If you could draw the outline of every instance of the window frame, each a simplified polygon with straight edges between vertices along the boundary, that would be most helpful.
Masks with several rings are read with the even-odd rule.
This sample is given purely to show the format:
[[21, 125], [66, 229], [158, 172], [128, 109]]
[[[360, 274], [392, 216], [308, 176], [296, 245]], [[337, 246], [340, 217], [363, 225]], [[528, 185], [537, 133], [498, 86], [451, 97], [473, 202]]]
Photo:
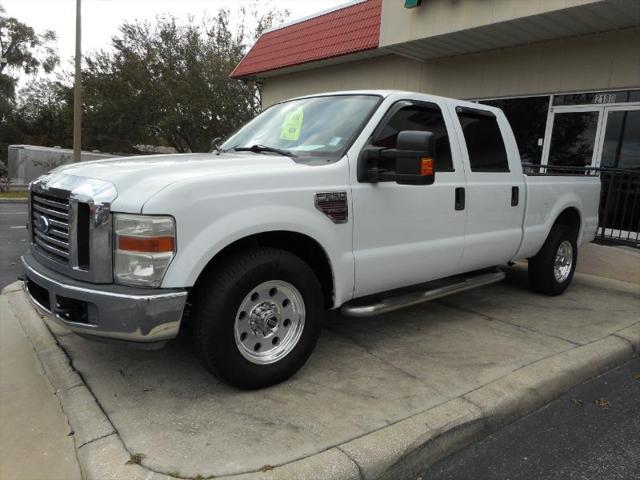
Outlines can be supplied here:
[[443, 170], [441, 169], [436, 169], [436, 174], [441, 173], [456, 173], [451, 137], [451, 130], [447, 124], [445, 113], [445, 107], [433, 102], [417, 100], [402, 99], [394, 102], [386, 111], [366, 142], [365, 147], [372, 146], [374, 141], [394, 115], [404, 108], [411, 107], [416, 107], [435, 110], [440, 112], [444, 126], [447, 132], [447, 137], [449, 140], [449, 147], [451, 158], [451, 168]]
[[[466, 151], [470, 172], [475, 173], [511, 173], [509, 153], [507, 147], [506, 140], [497, 117], [492, 111], [461, 105], [455, 106], [455, 116], [460, 128], [461, 139], [464, 143], [464, 147]], [[474, 168], [471, 159], [471, 157], [467, 140], [464, 134], [464, 127], [460, 117], [460, 115], [474, 116], [479, 117], [485, 117], [494, 119], [499, 134], [502, 141], [506, 163], [506, 168], [495, 169], [487, 168]]]

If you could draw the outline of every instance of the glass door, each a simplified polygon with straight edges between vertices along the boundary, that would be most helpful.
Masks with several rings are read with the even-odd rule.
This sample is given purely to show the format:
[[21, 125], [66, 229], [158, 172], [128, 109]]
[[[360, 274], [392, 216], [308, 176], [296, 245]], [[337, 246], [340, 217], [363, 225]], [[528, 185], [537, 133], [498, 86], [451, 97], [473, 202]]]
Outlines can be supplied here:
[[596, 165], [598, 158], [598, 150], [604, 107], [596, 106], [586, 106], [582, 107], [568, 106], [566, 107], [553, 107], [549, 116], [545, 136], [546, 140], [543, 151], [542, 164], [553, 165], [562, 165], [580, 167]]
[[640, 170], [640, 105], [625, 105], [621, 106], [604, 107], [602, 132], [600, 143], [596, 160], [596, 166], [607, 168], [615, 168]]

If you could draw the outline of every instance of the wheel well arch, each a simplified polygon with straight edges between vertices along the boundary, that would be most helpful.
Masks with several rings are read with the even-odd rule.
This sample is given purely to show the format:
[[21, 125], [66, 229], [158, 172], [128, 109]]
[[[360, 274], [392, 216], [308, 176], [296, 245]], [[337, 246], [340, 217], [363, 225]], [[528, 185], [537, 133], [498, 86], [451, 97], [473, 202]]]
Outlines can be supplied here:
[[326, 251], [316, 240], [309, 236], [298, 232], [277, 230], [279, 231], [268, 231], [250, 235], [237, 240], [228, 245], [218, 252], [207, 264], [200, 273], [194, 285], [194, 290], [206, 274], [214, 270], [224, 259], [245, 249], [259, 246], [276, 248], [287, 251], [297, 256], [307, 263], [315, 272], [322, 287], [324, 302], [328, 309], [332, 306], [334, 295], [334, 279], [332, 266]]
[[581, 230], [581, 217], [579, 211], [574, 207], [567, 207], [559, 214], [554, 223], [554, 225], [563, 225], [572, 228], [575, 232], [577, 238]]

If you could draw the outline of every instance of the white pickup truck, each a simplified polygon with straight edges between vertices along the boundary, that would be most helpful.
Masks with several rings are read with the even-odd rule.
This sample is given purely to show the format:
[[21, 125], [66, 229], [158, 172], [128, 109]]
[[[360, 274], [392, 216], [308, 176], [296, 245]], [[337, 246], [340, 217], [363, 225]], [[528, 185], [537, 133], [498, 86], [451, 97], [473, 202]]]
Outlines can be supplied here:
[[206, 369], [227, 382], [245, 389], [264, 387], [287, 379], [304, 364], [317, 342], [324, 310], [341, 308], [343, 315], [374, 315], [503, 279], [504, 273], [496, 267], [527, 258], [532, 289], [551, 296], [563, 293], [573, 278], [579, 244], [592, 240], [596, 232], [600, 179], [584, 175], [524, 175], [514, 136], [502, 110], [483, 105], [418, 93], [391, 91], [351, 91], [308, 96], [276, 104], [267, 109], [209, 154], [163, 155], [88, 162], [64, 166], [34, 181], [30, 187], [30, 252], [22, 257], [26, 289], [33, 302], [58, 322], [82, 336], [156, 347], [177, 335], [183, 321], [190, 321], [196, 353]]

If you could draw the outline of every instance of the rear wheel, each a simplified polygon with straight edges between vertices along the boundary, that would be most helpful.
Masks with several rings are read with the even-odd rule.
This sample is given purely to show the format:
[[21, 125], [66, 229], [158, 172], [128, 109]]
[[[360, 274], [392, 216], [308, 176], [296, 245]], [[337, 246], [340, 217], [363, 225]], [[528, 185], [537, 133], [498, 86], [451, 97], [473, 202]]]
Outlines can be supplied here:
[[206, 369], [225, 382], [244, 389], [262, 388], [285, 380], [295, 373], [306, 361], [314, 348], [320, 333], [320, 316], [322, 309], [321, 287], [313, 271], [303, 260], [288, 252], [271, 248], [256, 248], [235, 255], [227, 259], [200, 282], [194, 294], [193, 310], [194, 326], [194, 342], [197, 356]]
[[552, 296], [558, 295], [564, 292], [571, 282], [576, 268], [577, 256], [576, 232], [570, 227], [563, 225], [555, 225], [551, 231], [541, 250], [533, 257], [529, 259], [528, 274], [531, 286], [537, 292]]

